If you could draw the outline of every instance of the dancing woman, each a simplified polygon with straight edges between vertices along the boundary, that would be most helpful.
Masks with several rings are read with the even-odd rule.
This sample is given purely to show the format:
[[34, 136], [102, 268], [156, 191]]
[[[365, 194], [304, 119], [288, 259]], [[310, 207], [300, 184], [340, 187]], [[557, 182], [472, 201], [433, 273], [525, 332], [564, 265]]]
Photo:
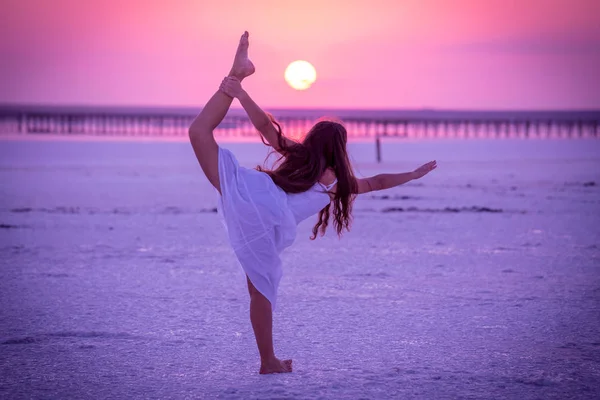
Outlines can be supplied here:
[[[241, 37], [230, 74], [223, 80], [219, 89], [206, 104], [189, 128], [189, 136], [193, 149], [203, 171], [218, 193], [217, 209], [225, 224], [229, 240], [246, 275], [250, 299], [250, 317], [261, 359], [260, 374], [292, 372], [292, 360], [279, 360], [274, 354], [272, 334], [272, 313], [276, 305], [277, 290], [282, 274], [280, 253], [294, 242], [298, 223], [318, 213], [318, 220], [312, 231], [312, 239], [324, 234], [333, 213], [333, 225], [338, 235], [350, 229], [352, 206], [355, 195], [394, 187], [422, 177], [437, 167], [434, 160], [411, 172], [379, 175], [361, 179], [355, 178], [347, 153], [347, 132], [342, 124], [330, 121], [322, 121], [315, 124], [300, 143], [283, 136], [279, 124], [263, 111], [242, 88], [241, 82], [256, 71], [248, 56], [249, 36], [246, 31]], [[234, 155], [228, 150], [218, 146], [212, 132], [224, 118], [234, 98], [238, 99], [256, 129], [261, 133], [263, 140], [281, 155], [273, 170], [241, 168]]]

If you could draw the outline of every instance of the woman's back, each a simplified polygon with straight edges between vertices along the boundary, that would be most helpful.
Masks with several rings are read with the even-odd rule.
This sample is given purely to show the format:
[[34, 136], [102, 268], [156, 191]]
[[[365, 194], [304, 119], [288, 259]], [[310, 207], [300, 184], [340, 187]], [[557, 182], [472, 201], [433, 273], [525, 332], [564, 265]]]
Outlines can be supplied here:
[[332, 183], [328, 185], [318, 182], [307, 191], [300, 193], [287, 193], [288, 205], [296, 220], [297, 224], [309, 217], [316, 214], [329, 204], [331, 200], [331, 198], [328, 192], [337, 184], [337, 178]]

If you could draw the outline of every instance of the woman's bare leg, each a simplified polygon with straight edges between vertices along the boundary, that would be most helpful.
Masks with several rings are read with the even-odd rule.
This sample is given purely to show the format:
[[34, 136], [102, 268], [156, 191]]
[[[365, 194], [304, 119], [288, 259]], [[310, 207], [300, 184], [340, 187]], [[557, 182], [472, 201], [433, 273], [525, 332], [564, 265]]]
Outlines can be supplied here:
[[[213, 135], [213, 131], [221, 122], [225, 116], [233, 100], [232, 98], [221, 92], [217, 91], [206, 104], [191, 125], [189, 129], [189, 137], [196, 156], [199, 162], [201, 167], [211, 184], [220, 192], [220, 188], [218, 168], [218, 146]], [[248, 49], [249, 45], [248, 36], [248, 32], [245, 32], [240, 39], [234, 60], [232, 68], [229, 75], [234, 76], [241, 80], [255, 72], [254, 66], [248, 57]]]
[[[220, 185], [218, 167], [218, 146], [213, 135], [213, 131], [224, 118], [231, 104], [233, 99], [218, 90], [206, 104], [200, 113], [193, 122], [189, 129], [189, 136], [196, 156], [205, 174], [213, 186], [220, 192]], [[251, 298], [250, 307], [250, 316], [261, 358], [260, 374], [287, 372], [292, 372], [292, 360], [280, 361], [274, 356], [272, 334], [272, 310], [270, 302], [257, 290], [256, 290], [248, 278], [248, 286]], [[248, 33], [244, 32], [240, 40], [232, 68], [229, 75], [234, 76], [241, 80], [255, 72], [255, 68], [248, 57]]]
[[250, 317], [260, 355], [261, 361], [260, 374], [292, 372], [292, 360], [280, 360], [275, 357], [273, 346], [272, 329], [272, 312], [271, 303], [256, 289], [248, 278], [247, 280], [250, 297]]

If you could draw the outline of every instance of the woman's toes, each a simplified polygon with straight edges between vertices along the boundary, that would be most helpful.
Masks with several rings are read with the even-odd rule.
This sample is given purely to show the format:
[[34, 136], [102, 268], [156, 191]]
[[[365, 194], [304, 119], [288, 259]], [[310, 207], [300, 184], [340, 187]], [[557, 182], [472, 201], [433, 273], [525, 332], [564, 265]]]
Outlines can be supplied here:
[[292, 370], [292, 360], [290, 359], [286, 360], [283, 361], [283, 362], [286, 368], [291, 372]]

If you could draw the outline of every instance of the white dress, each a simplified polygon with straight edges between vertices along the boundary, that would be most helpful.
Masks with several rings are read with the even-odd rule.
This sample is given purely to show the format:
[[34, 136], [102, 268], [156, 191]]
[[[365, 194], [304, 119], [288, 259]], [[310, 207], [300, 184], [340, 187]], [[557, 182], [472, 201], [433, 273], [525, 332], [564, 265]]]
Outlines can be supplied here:
[[292, 244], [296, 237], [297, 223], [317, 213], [331, 202], [327, 192], [336, 182], [328, 186], [317, 183], [305, 193], [288, 194], [275, 184], [269, 175], [263, 172], [239, 166], [237, 159], [229, 150], [219, 147], [218, 156], [218, 163], [221, 194], [217, 193], [218, 198], [217, 209], [226, 228], [231, 245], [244, 271], [256, 289], [270, 301], [273, 311], [276, 305], [277, 291], [282, 275], [280, 255], [283, 250]]

